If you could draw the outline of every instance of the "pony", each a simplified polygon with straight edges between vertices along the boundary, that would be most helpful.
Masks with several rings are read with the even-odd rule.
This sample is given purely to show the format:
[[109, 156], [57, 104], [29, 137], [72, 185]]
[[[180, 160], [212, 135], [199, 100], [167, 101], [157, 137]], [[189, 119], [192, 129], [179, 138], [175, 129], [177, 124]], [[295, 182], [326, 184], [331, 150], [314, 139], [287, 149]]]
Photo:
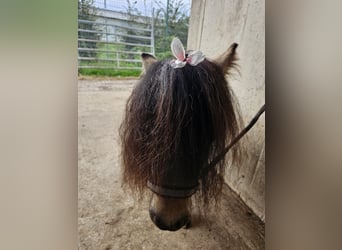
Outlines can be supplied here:
[[[236, 52], [238, 44], [233, 43], [225, 52], [215, 59], [205, 59], [195, 66], [188, 64], [179, 68], [172, 67], [172, 63], [170, 59], [160, 61], [150, 54], [145, 53], [141, 54], [144, 71], [127, 101], [125, 115], [119, 130], [121, 142], [122, 176], [123, 187], [130, 190], [139, 197], [144, 197], [149, 192], [151, 196], [149, 210], [150, 218], [157, 227], [163, 230], [175, 231], [185, 226], [190, 226], [191, 220], [190, 210], [192, 196], [200, 204], [207, 207], [211, 200], [217, 201], [221, 193], [224, 180], [224, 175], [228, 156], [224, 155], [213, 165], [208, 165], [218, 155], [223, 152], [226, 146], [237, 136], [242, 124], [238, 104], [226, 77], [236, 66], [237, 57]], [[241, 156], [240, 147], [238, 143], [230, 150], [229, 163], [236, 163]], [[186, 56], [193, 52], [188, 51]]]

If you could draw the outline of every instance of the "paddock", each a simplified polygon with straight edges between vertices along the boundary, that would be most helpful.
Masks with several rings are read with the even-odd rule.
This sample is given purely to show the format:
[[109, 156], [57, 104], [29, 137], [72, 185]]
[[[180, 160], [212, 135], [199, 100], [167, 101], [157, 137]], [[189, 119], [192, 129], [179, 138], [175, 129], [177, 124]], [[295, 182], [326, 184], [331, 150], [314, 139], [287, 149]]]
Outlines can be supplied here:
[[210, 214], [205, 221], [196, 216], [193, 217], [193, 226], [189, 229], [182, 229], [176, 232], [168, 232], [159, 230], [151, 221], [148, 214], [148, 203], [136, 204], [132, 198], [121, 189], [119, 152], [118, 129], [122, 120], [126, 100], [130, 94], [137, 79], [124, 80], [118, 79], [83, 79], [78, 81], [78, 143], [79, 159], [78, 176], [79, 249], [85, 250], [90, 249], [108, 250], [113, 249], [264, 249], [264, 224], [244, 203], [239, 197], [226, 186], [224, 187], [222, 207], [214, 214]]

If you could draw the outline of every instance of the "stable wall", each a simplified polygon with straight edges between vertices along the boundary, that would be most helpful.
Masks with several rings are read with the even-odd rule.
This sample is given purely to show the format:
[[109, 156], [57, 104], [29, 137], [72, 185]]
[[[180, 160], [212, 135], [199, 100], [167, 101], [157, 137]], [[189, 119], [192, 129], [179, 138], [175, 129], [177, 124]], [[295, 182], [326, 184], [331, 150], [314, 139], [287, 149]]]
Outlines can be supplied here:
[[[240, 45], [237, 50], [240, 60], [238, 61], [240, 73], [230, 77], [228, 79], [239, 102], [245, 124], [249, 122], [265, 101], [265, 14], [264, 1], [260, 0], [192, 0], [191, 13], [187, 49], [200, 50], [210, 58], [214, 58], [226, 50], [232, 42], [236, 42]], [[241, 165], [228, 168], [225, 179], [228, 184], [262, 220], [265, 220], [265, 115], [262, 115], [259, 121], [244, 140], [246, 147], [246, 152]]]

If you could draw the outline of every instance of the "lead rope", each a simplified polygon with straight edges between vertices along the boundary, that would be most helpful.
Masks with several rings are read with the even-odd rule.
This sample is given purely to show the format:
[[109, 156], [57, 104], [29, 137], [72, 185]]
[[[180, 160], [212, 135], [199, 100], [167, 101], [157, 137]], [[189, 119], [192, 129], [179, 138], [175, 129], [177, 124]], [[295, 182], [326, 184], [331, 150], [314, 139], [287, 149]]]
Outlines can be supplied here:
[[204, 173], [212, 167], [216, 165], [219, 161], [223, 159], [224, 157], [235, 144], [252, 128], [258, 120], [261, 115], [265, 112], [265, 103], [259, 110], [253, 118], [249, 123], [238, 135], [238, 136], [233, 139], [230, 143], [224, 150], [223, 152], [222, 152], [213, 159], [204, 169]]

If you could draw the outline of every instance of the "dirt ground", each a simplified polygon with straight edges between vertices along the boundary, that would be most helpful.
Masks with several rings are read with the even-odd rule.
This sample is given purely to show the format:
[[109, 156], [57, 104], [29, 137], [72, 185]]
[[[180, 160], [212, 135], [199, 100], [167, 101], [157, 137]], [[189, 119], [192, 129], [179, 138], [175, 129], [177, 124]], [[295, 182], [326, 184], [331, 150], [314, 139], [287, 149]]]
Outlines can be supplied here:
[[78, 211], [79, 249], [85, 250], [90, 249], [100, 250], [119, 249], [264, 249], [264, 225], [240, 199], [226, 185], [223, 196], [222, 207], [214, 213], [209, 215], [206, 220], [200, 219], [194, 215], [191, 229], [181, 229], [175, 232], [161, 231], [153, 224], [149, 217], [147, 203], [139, 204], [135, 203], [132, 198], [121, 189], [120, 180], [120, 169], [118, 139], [118, 129], [122, 119], [126, 101], [134, 85], [137, 80], [89, 80], [79, 80], [78, 107], [78, 160], [79, 164], [78, 181]]

